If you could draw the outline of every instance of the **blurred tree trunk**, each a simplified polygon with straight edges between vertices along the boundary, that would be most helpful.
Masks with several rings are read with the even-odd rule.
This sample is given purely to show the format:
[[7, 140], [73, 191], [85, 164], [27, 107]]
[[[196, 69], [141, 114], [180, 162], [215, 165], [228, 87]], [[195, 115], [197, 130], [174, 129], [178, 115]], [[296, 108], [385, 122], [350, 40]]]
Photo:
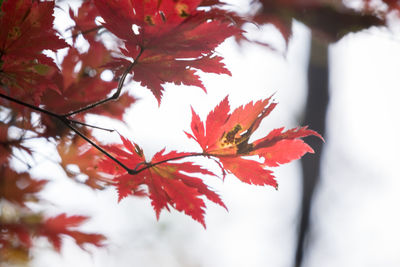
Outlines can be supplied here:
[[[312, 37], [310, 56], [310, 60], [308, 70], [308, 93], [304, 121], [301, 125], [307, 125], [312, 129], [318, 132], [325, 137], [326, 113], [329, 99], [328, 84], [328, 44], [320, 41]], [[308, 154], [303, 157], [301, 161], [302, 165], [303, 177], [302, 194], [301, 211], [299, 217], [298, 237], [295, 258], [295, 267], [301, 267], [305, 253], [307, 249], [310, 225], [310, 217], [314, 192], [318, 184], [321, 166], [321, 161], [322, 143], [319, 139], [313, 138], [306, 138], [305, 141], [315, 150], [315, 154]]]

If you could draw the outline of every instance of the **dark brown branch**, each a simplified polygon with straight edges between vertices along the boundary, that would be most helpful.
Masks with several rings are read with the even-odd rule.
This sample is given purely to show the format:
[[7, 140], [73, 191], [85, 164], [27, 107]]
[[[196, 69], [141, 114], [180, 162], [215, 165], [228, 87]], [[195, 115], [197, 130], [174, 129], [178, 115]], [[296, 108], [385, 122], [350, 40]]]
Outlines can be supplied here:
[[96, 107], [105, 103], [112, 100], [117, 100], [119, 97], [124, 84], [126, 78], [129, 73], [135, 65], [136, 65], [139, 58], [142, 54], [143, 52], [143, 48], [140, 48], [139, 54], [137, 56], [134, 60], [124, 72], [119, 81], [118, 85], [117, 90], [112, 96], [89, 105], [83, 108], [68, 113], [63, 115], [63, 116], [67, 117], [86, 111]]
[[[143, 48], [140, 48], [139, 54], [124, 72], [119, 81], [117, 91], [110, 97], [75, 111], [71, 112], [67, 114], [60, 115], [39, 107], [30, 104], [14, 98], [4, 94], [0, 93], [0, 97], [29, 108], [31, 109], [50, 116], [55, 118], [59, 120], [74, 132], [106, 156], [115, 162], [123, 168], [130, 174], [136, 174], [142, 170], [137, 171], [129, 168], [117, 159], [86, 136], [73, 126], [71, 125], [72, 123], [85, 125], [93, 128], [94, 126], [83, 123], [75, 120], [71, 120], [66, 117], [83, 112], [98, 106], [107, 102], [111, 100], [115, 100], [119, 98], [122, 89], [126, 78], [129, 73], [136, 64], [139, 58], [143, 52]], [[100, 127], [94, 127], [100, 129], [106, 130], [113, 131]], [[155, 164], [161, 164], [160, 162]]]
[[39, 112], [42, 113], [46, 114], [50, 116], [57, 118], [61, 116], [57, 114], [47, 110], [41, 108], [24, 102], [1, 93], [0, 92], [0, 97], [6, 99], [10, 101], [24, 106]]
[[[30, 104], [24, 102], [6, 95], [0, 93], [0, 97], [19, 104], [37, 111], [53, 117], [59, 120], [64, 124], [71, 130], [82, 138], [106, 156], [112, 160], [126, 170], [129, 174], [134, 175], [152, 167], [165, 163], [169, 161], [177, 160], [189, 157], [199, 156], [212, 157], [218, 155], [213, 155], [202, 152], [203, 153], [194, 153], [175, 157], [163, 160], [158, 162], [152, 163], [148, 163], [144, 162], [140, 163], [133, 169], [128, 167], [104, 149], [98, 145], [92, 140], [86, 136], [73, 126], [72, 124], [81, 124], [86, 126], [91, 127], [99, 128], [105, 130], [110, 130], [107, 129], [90, 125], [77, 121], [68, 119], [65, 115], [60, 115]], [[137, 168], [142, 165], [146, 166], [140, 169]]]
[[[119, 81], [118, 85], [117, 90], [112, 96], [89, 105], [83, 108], [64, 114], [60, 115], [38, 107], [24, 102], [6, 95], [0, 93], [0, 97], [4, 98], [8, 100], [19, 104], [58, 119], [70, 129], [110, 159], [119, 165], [129, 173], [129, 174], [134, 175], [152, 167], [165, 163], [169, 161], [177, 160], [189, 157], [200, 156], [210, 157], [219, 156], [205, 153], [194, 153], [163, 160], [159, 162], [151, 163], [142, 162], [137, 165], [134, 169], [128, 167], [101, 147], [74, 127], [72, 123], [76, 124], [80, 124], [89, 127], [95, 128], [112, 132], [113, 130], [91, 125], [78, 121], [70, 119], [68, 117], [91, 109], [103, 104], [109, 101], [118, 99], [121, 93], [126, 77], [137, 63], [139, 58], [143, 52], [143, 48], [140, 48], [139, 53], [134, 60], [128, 67], [124, 72]], [[143, 168], [139, 169], [138, 168], [143, 165], [145, 165]]]
[[69, 121], [75, 124], [79, 124], [84, 126], [97, 129], [106, 131], [110, 132], [114, 132], [115, 131], [114, 129], [110, 129], [97, 126], [89, 124], [75, 120], [71, 119], [69, 119]]
[[135, 174], [133, 170], [129, 168], [113, 156], [105, 150], [102, 148], [89, 138], [83, 134], [77, 129], [70, 124], [67, 119], [62, 120], [64, 121], [65, 125], [90, 144], [105, 155], [123, 168], [129, 173], [131, 174]]
[[0, 93], [0, 97], [21, 105], [50, 116], [55, 118], [59, 120], [78, 135], [98, 150], [125, 169], [128, 173], [133, 174], [137, 172], [129, 168], [119, 161], [114, 157], [102, 148], [99, 146], [93, 141], [83, 134], [77, 129], [70, 124], [73, 123], [77, 123], [77, 121], [72, 121], [67, 118], [63, 115], [60, 115], [41, 108], [30, 104]]

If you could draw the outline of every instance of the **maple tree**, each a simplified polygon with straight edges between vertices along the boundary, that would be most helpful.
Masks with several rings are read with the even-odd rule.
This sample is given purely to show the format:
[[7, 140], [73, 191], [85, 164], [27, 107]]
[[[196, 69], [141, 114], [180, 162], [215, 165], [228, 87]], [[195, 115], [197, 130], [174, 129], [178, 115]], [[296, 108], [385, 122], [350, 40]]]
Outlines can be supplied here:
[[[203, 157], [217, 163], [223, 174], [230, 173], [247, 184], [278, 186], [272, 170], [268, 169], [300, 158], [306, 153], [312, 153], [313, 149], [301, 139], [307, 136], [322, 137], [316, 132], [304, 127], [285, 130], [281, 128], [272, 131], [256, 141], [249, 142], [252, 135], [277, 104], [270, 98], [245, 105], [231, 111], [227, 96], [208, 116], [204, 123], [193, 109], [190, 130], [185, 133], [200, 145], [201, 151], [185, 152], [160, 150], [151, 160], [145, 158], [143, 148], [122, 135], [120, 144], [101, 144], [92, 134], [92, 128], [115, 132], [100, 125], [89, 125], [86, 121], [86, 114], [96, 114], [122, 121], [123, 113], [137, 100], [125, 90], [128, 81], [132, 80], [149, 89], [160, 105], [166, 83], [192, 85], [206, 90], [197, 71], [231, 75], [214, 49], [229, 37], [244, 38], [240, 27], [245, 21], [237, 14], [226, 10], [220, 1], [196, 0], [109, 0], [84, 1], [76, 13], [71, 8], [68, 13], [75, 25], [68, 30], [69, 35], [63, 36], [53, 28], [53, 12], [55, 5], [54, 1], [5, 0], [1, 3], [0, 22], [0, 109], [2, 117], [0, 124], [0, 200], [3, 208], [0, 217], [0, 259], [11, 262], [30, 260], [30, 251], [37, 237], [45, 237], [57, 252], [61, 250], [63, 236], [69, 236], [81, 247], [88, 245], [103, 246], [105, 238], [102, 234], [81, 232], [78, 228], [89, 217], [78, 215], [68, 215], [63, 212], [55, 216], [47, 216], [44, 210], [40, 212], [30, 207], [32, 202], [41, 203], [39, 194], [49, 181], [32, 177], [29, 171], [15, 170], [13, 160], [25, 161], [18, 157], [18, 152], [33, 158], [37, 152], [30, 145], [28, 140], [46, 140], [49, 145], [55, 146], [60, 157], [59, 165], [69, 177], [79, 182], [79, 173], [89, 177], [82, 183], [93, 189], [116, 187], [119, 201], [130, 195], [148, 197], [158, 219], [162, 210], [172, 208], [185, 213], [205, 227], [205, 198], [226, 208], [220, 196], [203, 182], [202, 175], [217, 176], [219, 175], [193, 162], [192, 157]], [[62, 62], [55, 62], [46, 51], [56, 52], [61, 49], [69, 49]], [[104, 81], [100, 74], [109, 69], [114, 73], [114, 80]], [[82, 36], [90, 46], [86, 52], [80, 48], [78, 36]], [[113, 36], [112, 44], [106, 42], [103, 33]], [[70, 169], [71, 164], [79, 167], [78, 173]]]

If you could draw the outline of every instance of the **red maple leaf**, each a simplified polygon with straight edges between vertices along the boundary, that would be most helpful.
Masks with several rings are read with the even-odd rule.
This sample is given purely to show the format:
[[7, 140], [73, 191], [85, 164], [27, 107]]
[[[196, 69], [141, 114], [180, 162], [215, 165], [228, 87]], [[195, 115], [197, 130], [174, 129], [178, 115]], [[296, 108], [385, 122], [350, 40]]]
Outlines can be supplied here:
[[95, 22], [96, 17], [100, 16], [98, 10], [95, 5], [93, 1], [84, 1], [75, 15], [73, 11], [70, 7], [69, 14], [71, 18], [75, 23], [75, 25], [72, 29], [72, 36], [74, 43], [77, 37], [80, 33], [91, 44], [94, 40], [98, 30], [103, 27], [97, 25]]
[[61, 247], [61, 241], [62, 235], [66, 235], [71, 237], [82, 249], [85, 244], [91, 244], [99, 247], [103, 246], [104, 236], [99, 234], [90, 234], [84, 233], [74, 229], [79, 226], [89, 218], [85, 216], [68, 216], [64, 213], [57, 216], [49, 218], [41, 225], [38, 235], [46, 237], [52, 244], [57, 251], [60, 251]]
[[[52, 80], [55, 80], [59, 89], [60, 93], [49, 91], [43, 96], [42, 103], [50, 110], [56, 113], [61, 114], [77, 110], [97, 101], [107, 98], [112, 89], [117, 88], [118, 83], [115, 81], [104, 81], [101, 77], [102, 72], [105, 70], [104, 66], [111, 58], [110, 51], [106, 49], [102, 43], [93, 40], [89, 51], [85, 53], [80, 53], [76, 48], [70, 48], [61, 65], [61, 75], [56, 72]], [[125, 110], [135, 101], [135, 98], [124, 92], [119, 99], [118, 106], [113, 103], [108, 103], [97, 108], [92, 109], [88, 112], [96, 114], [100, 114], [119, 119], [121, 120]], [[83, 114], [77, 114], [77, 118], [84, 118]]]
[[42, 189], [47, 182], [47, 180], [36, 180], [31, 178], [30, 174], [26, 172], [18, 173], [13, 170], [4, 164], [0, 166], [0, 199], [5, 199], [11, 202], [16, 203], [22, 206], [26, 206], [26, 202], [31, 201], [35, 202], [38, 201], [37, 193], [42, 190]]
[[[77, 136], [76, 136], [71, 139], [69, 138], [64, 138], [60, 139], [57, 146], [57, 150], [60, 156], [61, 160], [60, 165], [63, 169], [67, 175], [69, 177], [77, 181], [83, 182], [80, 177], [84, 175], [88, 176], [84, 183], [94, 189], [103, 189], [107, 185], [111, 184], [111, 179], [108, 179], [99, 173], [98, 165], [102, 157], [102, 153], [89, 144], [84, 140]], [[79, 167], [79, 171], [74, 170], [70, 168], [73, 165]]]
[[[140, 55], [133, 69], [134, 79], [150, 89], [160, 104], [163, 89], [162, 85], [168, 82], [178, 84], [193, 85], [205, 89], [195, 72], [196, 68], [206, 72], [231, 74], [221, 61], [220, 57], [213, 56], [214, 49], [228, 37], [238, 34], [240, 30], [227, 23], [227, 19], [217, 21], [214, 11], [198, 10], [201, 0], [181, 0], [177, 1], [167, 0], [163, 1], [153, 0], [146, 0], [136, 1], [126, 0], [116, 1], [96, 0], [95, 2], [105, 22], [104, 26], [119, 38], [124, 40], [125, 48], [121, 48], [124, 57], [135, 59]], [[127, 69], [132, 62], [122, 57], [115, 60], [114, 69]]]
[[181, 153], [173, 151], [165, 154], [163, 150], [155, 154], [150, 162], [146, 162], [142, 150], [135, 144], [121, 136], [123, 147], [117, 145], [108, 147], [108, 150], [113, 153], [120, 162], [133, 169], [143, 169], [138, 173], [133, 175], [129, 174], [123, 169], [116, 167], [115, 163], [108, 159], [101, 166], [105, 172], [114, 174], [119, 197], [119, 201], [129, 195], [148, 195], [158, 218], [163, 209], [168, 209], [171, 207], [190, 216], [195, 220], [199, 222], [205, 227], [204, 215], [206, 207], [202, 196], [213, 202], [225, 208], [226, 208], [219, 195], [214, 192], [199, 178], [195, 177], [196, 174], [211, 175], [215, 174], [190, 162], [169, 162], [174, 159], [179, 159], [189, 156], [191, 153]]
[[2, 246], [0, 249], [6, 250], [11, 250], [17, 246], [22, 249], [30, 248], [32, 245], [32, 237], [46, 237], [58, 253], [60, 251], [62, 244], [62, 236], [70, 236], [75, 242], [78, 245], [82, 248], [87, 244], [91, 244], [98, 247], [102, 247], [105, 239], [104, 235], [98, 234], [85, 233], [75, 229], [89, 218], [85, 216], [67, 216], [65, 213], [45, 219], [41, 214], [26, 211], [11, 220], [4, 220], [0, 225], [1, 234], [0, 235], [0, 243]]
[[[299, 158], [308, 152], [313, 153], [313, 149], [299, 138], [314, 135], [322, 139], [320, 135], [314, 131], [310, 130], [305, 127], [283, 131], [283, 128], [273, 130], [266, 136], [249, 144], [250, 137], [257, 129], [264, 118], [275, 108], [276, 104], [271, 102], [271, 98], [241, 106], [229, 114], [230, 108], [227, 96], [213, 111], [208, 114], [205, 124], [201, 121], [199, 116], [192, 110], [192, 121], [191, 126], [192, 134], [186, 133], [189, 137], [197, 141], [205, 154], [212, 156], [217, 157], [225, 169], [232, 173], [243, 182], [260, 185], [270, 185], [278, 187], [272, 172], [263, 168], [266, 166], [277, 166]], [[243, 157], [244, 156], [254, 156], [258, 156], [265, 161], [263, 163]]]
[[42, 54], [42, 50], [49, 49], [55, 51], [58, 49], [66, 47], [66, 43], [56, 35], [56, 32], [53, 28], [53, 19], [54, 2], [33, 2], [30, 0], [20, 0], [12, 1], [8, 0], [3, 3], [1, 7], [4, 13], [0, 18], [0, 23], [2, 31], [0, 33], [0, 50], [3, 55], [13, 56], [19, 58], [24, 58], [27, 60], [38, 60], [41, 64], [54, 65], [52, 59]]
[[56, 31], [53, 28], [53, 18], [54, 2], [33, 2], [29, 0], [18, 0], [14, 1], [4, 1], [1, 7], [2, 13], [0, 17], [0, 70], [0, 80], [3, 85], [1, 89], [17, 98], [31, 101], [32, 97], [38, 105], [41, 95], [45, 90], [50, 88], [57, 91], [57, 89], [53, 83], [46, 75], [50, 73], [52, 68], [57, 68], [52, 59], [43, 54], [43, 50], [55, 50], [68, 46], [65, 42], [56, 35]]

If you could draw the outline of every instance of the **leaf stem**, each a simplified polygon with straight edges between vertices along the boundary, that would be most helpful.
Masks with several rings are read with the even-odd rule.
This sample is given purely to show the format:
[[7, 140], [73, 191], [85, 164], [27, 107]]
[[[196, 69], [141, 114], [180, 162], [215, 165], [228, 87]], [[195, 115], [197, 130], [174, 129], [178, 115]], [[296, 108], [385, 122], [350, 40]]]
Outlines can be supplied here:
[[[161, 164], [165, 163], [169, 161], [177, 160], [189, 157], [201, 156], [205, 156], [208, 157], [213, 155], [211, 155], [203, 152], [201, 153], [194, 153], [186, 155], [179, 156], [163, 160], [158, 162], [152, 163], [147, 163], [146, 166], [140, 169], [136, 170], [137, 168], [137, 167], [134, 169], [135, 173], [136, 174], [141, 172], [145, 170]], [[139, 163], [138, 166], [145, 164], [143, 163]]]
[[97, 126], [89, 124], [75, 120], [71, 119], [67, 119], [71, 122], [75, 124], [79, 124], [84, 126], [93, 128], [106, 131], [110, 132], [114, 132], [115, 131], [114, 129], [110, 129]]

